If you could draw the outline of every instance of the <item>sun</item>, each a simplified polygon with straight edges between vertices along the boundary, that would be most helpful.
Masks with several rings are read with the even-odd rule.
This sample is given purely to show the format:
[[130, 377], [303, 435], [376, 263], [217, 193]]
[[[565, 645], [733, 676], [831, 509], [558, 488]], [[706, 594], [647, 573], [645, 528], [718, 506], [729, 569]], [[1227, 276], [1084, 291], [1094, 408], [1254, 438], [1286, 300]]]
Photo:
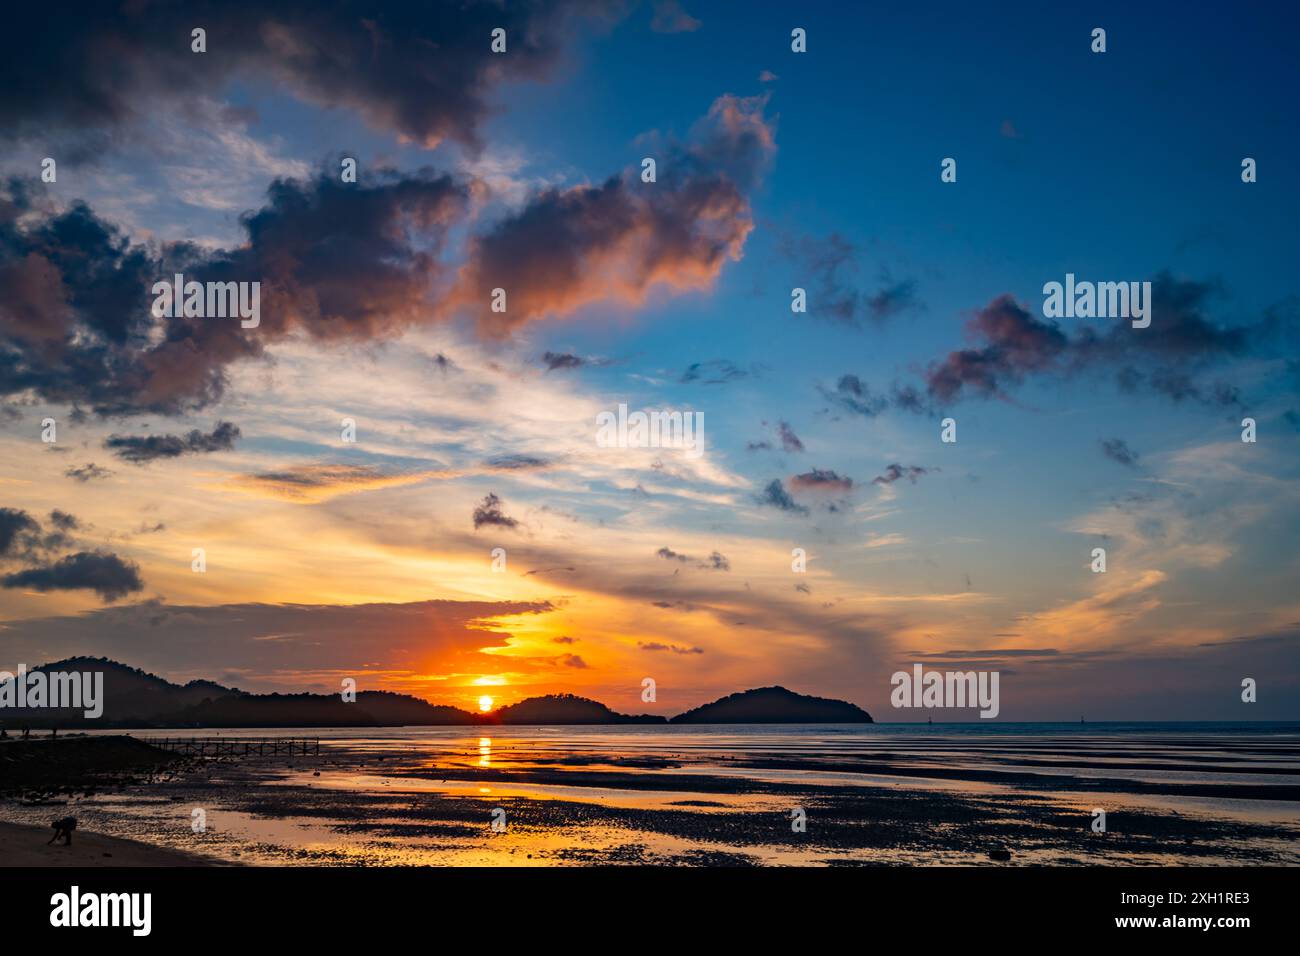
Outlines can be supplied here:
[[487, 712], [491, 710], [493, 705], [493, 697], [486, 695], [484, 695], [479, 698], [479, 707], [481, 712]]

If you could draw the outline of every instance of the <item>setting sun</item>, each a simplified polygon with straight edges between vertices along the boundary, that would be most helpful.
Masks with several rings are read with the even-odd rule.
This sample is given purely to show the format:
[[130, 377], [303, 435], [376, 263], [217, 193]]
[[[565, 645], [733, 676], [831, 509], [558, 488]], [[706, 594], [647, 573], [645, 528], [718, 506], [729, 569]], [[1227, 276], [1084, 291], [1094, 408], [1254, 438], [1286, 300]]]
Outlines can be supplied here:
[[479, 698], [479, 707], [482, 712], [490, 711], [493, 705], [493, 697], [485, 695]]

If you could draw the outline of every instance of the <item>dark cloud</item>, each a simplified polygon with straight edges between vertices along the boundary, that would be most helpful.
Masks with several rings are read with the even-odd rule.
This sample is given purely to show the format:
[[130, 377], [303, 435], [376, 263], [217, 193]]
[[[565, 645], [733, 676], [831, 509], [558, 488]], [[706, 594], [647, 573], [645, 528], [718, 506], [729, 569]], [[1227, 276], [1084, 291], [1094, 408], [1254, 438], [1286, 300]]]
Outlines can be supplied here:
[[475, 508], [472, 516], [473, 524], [476, 530], [483, 526], [488, 525], [513, 529], [519, 526], [518, 520], [508, 516], [503, 512], [501, 499], [494, 493], [489, 493], [479, 505]]
[[[238, 249], [213, 252], [183, 242], [159, 247], [132, 245], [118, 228], [80, 202], [59, 213], [48, 208], [36, 185], [11, 179], [7, 198], [0, 193], [0, 396], [32, 392], [51, 402], [87, 404], [103, 416], [145, 411], [172, 414], [201, 408], [222, 397], [229, 363], [261, 355], [265, 345], [298, 330], [323, 339], [373, 339], [428, 316], [427, 293], [442, 271], [436, 259], [448, 227], [462, 216], [468, 187], [426, 170], [407, 176], [381, 171], [350, 185], [327, 173], [306, 181], [276, 180], [268, 190], [268, 205], [241, 218], [248, 242]], [[151, 310], [153, 284], [179, 273], [196, 282], [260, 281], [260, 326], [245, 330], [237, 318], [155, 317]]]
[[578, 654], [562, 654], [557, 660], [560, 665], [580, 669], [585, 669], [589, 666]]
[[112, 602], [143, 589], [138, 566], [115, 555], [104, 551], [82, 552], [65, 557], [50, 565], [30, 568], [0, 577], [0, 586], [7, 588], [29, 588], [44, 592], [55, 590], [93, 590], [106, 602]]
[[23, 545], [23, 537], [38, 533], [40, 529], [39, 523], [23, 510], [4, 507], [0, 509], [0, 557], [10, 557], [16, 554]]
[[1087, 325], [1071, 338], [1056, 321], [1042, 321], [1008, 295], [999, 296], [982, 309], [967, 323], [967, 333], [976, 343], [973, 347], [954, 351], [926, 368], [925, 385], [929, 399], [948, 404], [966, 397], [1005, 397], [1010, 389], [1030, 376], [1068, 376], [1115, 369], [1120, 388], [1131, 392], [1145, 387], [1176, 402], [1190, 400], [1218, 406], [1241, 406], [1239, 389], [1225, 382], [1203, 387], [1195, 377], [1216, 362], [1242, 356], [1276, 330], [1277, 316], [1250, 327], [1220, 327], [1208, 317], [1209, 303], [1220, 292], [1216, 283], [1179, 279], [1163, 272], [1151, 280], [1151, 325], [1144, 329], [1133, 329], [1128, 321], [1118, 321], [1100, 330]]
[[919, 466], [904, 466], [894, 463], [887, 466], [884, 473], [872, 479], [872, 484], [889, 485], [903, 478], [907, 479], [910, 483], [915, 484], [917, 478], [928, 473], [932, 470]]
[[857, 248], [837, 231], [823, 237], [784, 235], [779, 248], [797, 267], [797, 285], [807, 290], [809, 314], [854, 327], [861, 327], [863, 320], [881, 323], [916, 305], [916, 284], [914, 280], [895, 280], [888, 270], [882, 270], [877, 288], [871, 292], [856, 288], [846, 274], [856, 270]]
[[[6, 28], [0, 38], [6, 93], [0, 104], [0, 128], [12, 135], [46, 138], [53, 129], [101, 133], [91, 141], [101, 145], [116, 128], [142, 120], [159, 101], [214, 95], [232, 80], [264, 84], [322, 107], [351, 109], [367, 123], [429, 148], [448, 138], [477, 148], [480, 124], [490, 113], [489, 94], [498, 83], [544, 79], [556, 62], [577, 17], [617, 15], [622, 5], [593, 0], [381, 4], [378, 0], [339, 0], [324, 5], [306, 0], [286, 0], [270, 5], [248, 0], [198, 0], [188, 3], [76, 3], [52, 30], [47, 9], [20, 5], [7, 12]], [[207, 53], [191, 52], [191, 30], [199, 25], [207, 31]], [[494, 54], [490, 48], [492, 29], [506, 29], [507, 54]]]
[[708, 570], [731, 571], [730, 560], [715, 549], [705, 560], [699, 561], [689, 555], [677, 552], [667, 547], [662, 547], [656, 552], [657, 556], [666, 560], [674, 561], [684, 564], [694, 563], [699, 568]]
[[[711, 288], [726, 261], [738, 259], [753, 225], [748, 196], [775, 149], [772, 130], [763, 116], [766, 97], [744, 99], [727, 95], [716, 100], [684, 144], [669, 144], [656, 151], [657, 182], [641, 182], [639, 166], [598, 185], [546, 189], [534, 195], [524, 208], [470, 243], [469, 260], [461, 272], [454, 303], [477, 314], [481, 328], [495, 335], [549, 315], [567, 315], [599, 302], [638, 306], [654, 288], [693, 292]], [[490, 312], [493, 288], [507, 289], [507, 311]]]
[[779, 420], [777, 428], [778, 437], [785, 452], [792, 453], [804, 452], [804, 445], [788, 423]]
[[113, 473], [108, 469], [98, 466], [92, 462], [79, 467], [70, 467], [64, 471], [65, 476], [83, 483], [93, 480], [106, 478]]
[[522, 454], [508, 454], [494, 457], [485, 462], [485, 466], [493, 470], [502, 471], [520, 471], [544, 469], [551, 465], [551, 460], [535, 456]]
[[902, 410], [920, 414], [933, 414], [933, 408], [915, 387], [894, 384], [888, 394], [875, 392], [855, 374], [845, 374], [840, 377], [833, 389], [819, 384], [818, 389], [821, 394], [835, 409], [869, 418], [875, 418], [892, 407]]
[[80, 526], [79, 520], [73, 515], [55, 508], [50, 513], [49, 517], [51, 522], [59, 531], [65, 532], [78, 529]]
[[677, 654], [700, 654], [704, 653], [703, 649], [695, 646], [686, 647], [658, 642], [638, 642], [638, 647], [644, 650], [654, 652], [659, 652], [670, 651]]
[[233, 449], [235, 442], [241, 435], [240, 429], [232, 423], [224, 421], [218, 423], [210, 434], [194, 429], [184, 436], [174, 435], [126, 436], [113, 434], [104, 440], [104, 447], [123, 460], [138, 464], [190, 454], [202, 454]]
[[1100, 445], [1103, 455], [1115, 462], [1128, 467], [1136, 467], [1139, 456], [1137, 452], [1131, 449], [1123, 439], [1114, 438], [1101, 441]]
[[756, 498], [758, 504], [775, 508], [787, 512], [807, 515], [810, 510], [806, 507], [798, 504], [785, 489], [780, 479], [773, 479]]
[[576, 643], [578, 639], [568, 636], [558, 636], [552, 638], [552, 642], [569, 645]]
[[756, 372], [752, 369], [744, 369], [727, 360], [716, 359], [691, 364], [681, 375], [678, 380], [681, 384], [722, 384], [749, 377]]
[[832, 470], [815, 468], [812, 471], [794, 476], [790, 481], [791, 487], [796, 490], [813, 491], [846, 492], [851, 490], [854, 484], [852, 479], [847, 476], [842, 476]]
[[546, 351], [542, 359], [549, 372], [561, 369], [579, 368], [587, 364], [587, 360], [575, 354], [569, 353], [559, 353], [551, 351]]

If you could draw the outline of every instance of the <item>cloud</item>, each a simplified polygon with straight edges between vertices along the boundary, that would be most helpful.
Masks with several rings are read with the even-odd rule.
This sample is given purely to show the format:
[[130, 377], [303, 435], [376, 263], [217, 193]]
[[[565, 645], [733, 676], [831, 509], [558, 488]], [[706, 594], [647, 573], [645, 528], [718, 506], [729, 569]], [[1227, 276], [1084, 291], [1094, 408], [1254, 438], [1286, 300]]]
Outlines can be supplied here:
[[638, 642], [638, 646], [643, 650], [653, 652], [661, 652], [670, 651], [676, 654], [704, 654], [703, 649], [695, 646], [684, 647], [679, 645], [667, 644], [660, 642]]
[[64, 475], [83, 483], [98, 479], [104, 479], [112, 474], [111, 470], [98, 466], [92, 462], [79, 467], [70, 467], [65, 470]]
[[523, 454], [510, 454], [493, 457], [484, 463], [485, 467], [495, 471], [524, 471], [544, 469], [550, 467], [552, 463], [550, 460], [536, 456]]
[[588, 666], [581, 656], [574, 654], [564, 654], [557, 658], [559, 665], [580, 669], [586, 669]]
[[840, 475], [833, 470], [815, 469], [809, 472], [797, 475], [791, 478], [790, 483], [793, 490], [812, 491], [847, 492], [851, 490], [854, 483], [850, 477]]
[[211, 433], [206, 434], [197, 429], [190, 431], [186, 436], [168, 435], [134, 436], [110, 435], [103, 443], [104, 447], [123, 460], [138, 464], [190, 454], [201, 454], [232, 450], [235, 442], [241, 435], [240, 428], [227, 420], [217, 424]]
[[543, 356], [542, 360], [549, 372], [561, 369], [579, 368], [587, 364], [587, 360], [575, 354], [569, 353], [559, 353], [548, 350]]
[[683, 8], [679, 0], [656, 0], [653, 7], [654, 11], [650, 28], [655, 32], [669, 34], [687, 32], [694, 32], [702, 26], [701, 22], [688, 14]]
[[754, 370], [746, 370], [727, 360], [717, 359], [693, 363], [682, 373], [678, 380], [682, 384], [725, 384], [732, 381], [747, 378], [754, 374]]
[[2, 507], [0, 511], [0, 557], [13, 556], [22, 543], [24, 537], [39, 532], [41, 526], [25, 510]]
[[709, 570], [730, 571], [731, 567], [729, 559], [716, 550], [712, 552], [707, 558], [699, 562], [689, 555], [677, 552], [667, 547], [662, 547], [655, 553], [660, 558], [685, 564], [695, 563], [698, 568]]
[[845, 274], [856, 270], [857, 248], [838, 231], [824, 237], [784, 235], [778, 248], [797, 268], [797, 285], [808, 290], [809, 314], [857, 328], [866, 320], [879, 324], [916, 305], [916, 280], [895, 280], [888, 269], [882, 269], [878, 287], [870, 292], [856, 288]]
[[895, 463], [887, 466], [884, 473], [872, 479], [872, 484], [887, 485], [891, 484], [905, 477], [910, 483], [915, 484], [917, 478], [933, 470], [918, 466], [901, 466]]
[[1178, 279], [1163, 271], [1152, 280], [1150, 328], [1133, 329], [1128, 321], [1119, 320], [1101, 330], [1086, 325], [1072, 338], [1056, 322], [1040, 320], [1008, 294], [1000, 295], [974, 314], [965, 327], [975, 346], [954, 351], [925, 369], [925, 387], [930, 398], [948, 404], [969, 397], [1006, 397], [1010, 388], [1033, 376], [1067, 376], [1118, 368], [1117, 377], [1121, 389], [1133, 392], [1144, 386], [1177, 402], [1189, 399], [1223, 407], [1242, 404], [1238, 389], [1223, 383], [1204, 388], [1193, 377], [1216, 362], [1244, 355], [1272, 331], [1268, 319], [1252, 327], [1220, 327], [1207, 317], [1208, 302], [1219, 292], [1217, 283]]
[[[710, 290], [727, 260], [738, 260], [753, 225], [747, 193], [753, 188], [775, 149], [772, 127], [763, 116], [766, 97], [743, 98], [727, 95], [715, 100], [705, 118], [695, 125], [687, 143], [666, 145], [657, 155], [657, 183], [642, 183], [639, 167], [595, 185], [543, 189], [521, 210], [470, 241], [469, 258], [461, 270], [452, 304], [474, 311], [483, 330], [497, 337], [520, 325], [549, 316], [567, 316], [598, 302], [639, 306], [655, 288], [678, 292]], [[489, 311], [493, 288], [507, 290], [506, 312]]]
[[1002, 395], [1008, 385], [1019, 382], [1028, 373], [1048, 369], [1069, 348], [1068, 338], [1056, 323], [1041, 321], [1033, 316], [1009, 295], [1001, 295], [977, 312], [967, 325], [968, 334], [984, 343], [980, 347], [955, 351], [926, 370], [926, 386], [929, 393], [940, 402], [952, 402], [971, 392], [984, 397]]
[[476, 530], [485, 525], [495, 526], [513, 529], [518, 527], [519, 521], [503, 513], [501, 499], [494, 493], [489, 493], [475, 509], [472, 516], [473, 524]]
[[[74, 130], [93, 144], [105, 144], [116, 129], [138, 123], [158, 101], [191, 100], [235, 80], [265, 85], [322, 107], [350, 109], [370, 125], [431, 149], [447, 138], [474, 147], [480, 146], [480, 125], [490, 113], [489, 94], [499, 83], [544, 79], [559, 59], [563, 41], [574, 33], [576, 19], [617, 15], [622, 5], [596, 2], [481, 2], [379, 5], [365, 0], [343, 0], [323, 6], [306, 0], [286, 0], [271, 7], [251, 0], [226, 0], [181, 6], [149, 4], [88, 4], [52, 32], [39, 9], [13, 9], [0, 46], [12, 82], [0, 110], [0, 128], [14, 135], [47, 136], [51, 130]], [[191, 30], [198, 24], [207, 31], [207, 54], [191, 52]], [[494, 54], [490, 47], [492, 29], [506, 30], [507, 54]]]
[[809, 509], [797, 503], [785, 489], [780, 479], [773, 479], [756, 499], [758, 504], [775, 508], [787, 512], [805, 515], [809, 514]]
[[1114, 438], [1101, 441], [1100, 446], [1104, 456], [1122, 465], [1129, 467], [1136, 467], [1139, 456], [1137, 452], [1131, 449], [1123, 439]]
[[799, 453], [805, 450], [803, 443], [795, 433], [789, 424], [784, 421], [779, 421], [777, 428], [778, 436], [782, 446], [783, 451], [790, 453]]
[[7, 588], [28, 588], [43, 592], [55, 590], [93, 590], [106, 602], [112, 602], [143, 589], [138, 566], [115, 555], [104, 551], [82, 552], [65, 557], [50, 565], [30, 568], [0, 577], [0, 586]]
[[277, 499], [298, 503], [316, 503], [342, 495], [411, 484], [433, 479], [452, 477], [453, 473], [441, 470], [387, 471], [372, 465], [332, 464], [315, 463], [291, 466], [277, 471], [240, 475], [230, 480], [230, 485], [238, 490], [261, 497]]
[[[240, 218], [248, 242], [235, 250], [207, 250], [188, 243], [132, 245], [118, 228], [78, 201], [62, 212], [53, 212], [37, 184], [10, 179], [7, 198], [0, 193], [0, 396], [32, 392], [51, 402], [87, 404], [102, 416], [151, 411], [170, 415], [202, 408], [222, 397], [229, 363], [261, 355], [266, 345], [300, 330], [315, 338], [364, 340], [395, 332], [431, 313], [425, 298], [441, 272], [436, 257], [446, 233], [466, 209], [467, 186], [426, 170], [407, 176], [381, 171], [350, 185], [324, 172], [312, 181], [277, 180], [268, 188], [268, 204]], [[153, 316], [149, 289], [179, 273], [197, 282], [259, 281], [261, 325], [244, 330], [238, 319]]]

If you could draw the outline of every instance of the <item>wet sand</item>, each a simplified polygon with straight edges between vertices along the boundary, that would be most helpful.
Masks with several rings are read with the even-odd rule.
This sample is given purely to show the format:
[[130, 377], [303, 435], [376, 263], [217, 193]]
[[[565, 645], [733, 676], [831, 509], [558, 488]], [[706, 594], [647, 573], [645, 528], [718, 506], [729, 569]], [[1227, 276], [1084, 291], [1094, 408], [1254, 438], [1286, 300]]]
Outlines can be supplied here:
[[207, 866], [223, 862], [191, 853], [158, 847], [144, 842], [123, 839], [76, 830], [71, 846], [46, 845], [54, 832], [48, 827], [0, 822], [0, 867], [100, 867], [147, 866], [152, 867]]
[[[213, 759], [191, 769], [70, 801], [68, 808], [89, 828], [228, 861], [272, 865], [576, 865], [622, 863], [662, 865], [1204, 865], [1227, 864], [1300, 865], [1300, 804], [1297, 800], [1300, 736], [1038, 736], [916, 735], [907, 739], [830, 730], [743, 732], [719, 728], [683, 733], [511, 729], [491, 737], [448, 728], [323, 734], [319, 757]], [[0, 804], [0, 818], [48, 824], [49, 810]], [[189, 827], [193, 808], [205, 809], [208, 829], [197, 834]], [[1093, 831], [1094, 810], [1106, 811], [1106, 832]]]

